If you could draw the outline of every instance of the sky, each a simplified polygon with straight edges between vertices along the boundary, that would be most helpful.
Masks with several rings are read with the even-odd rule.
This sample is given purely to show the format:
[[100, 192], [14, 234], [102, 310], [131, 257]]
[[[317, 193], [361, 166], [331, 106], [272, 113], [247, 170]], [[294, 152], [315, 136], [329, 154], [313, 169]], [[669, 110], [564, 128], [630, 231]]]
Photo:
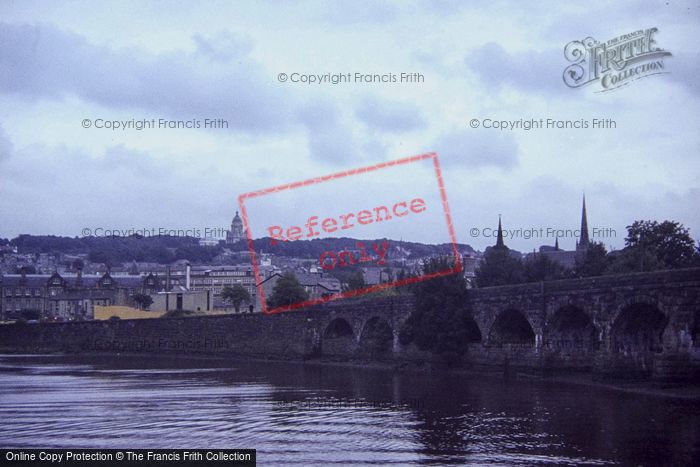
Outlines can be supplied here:
[[[686, 225], [694, 238], [700, 239], [700, 162], [700, 100], [697, 32], [700, 28], [700, 6], [695, 2], [538, 2], [536, 6], [513, 2], [404, 1], [194, 2], [41, 2], [0, 0], [0, 237], [11, 238], [23, 233], [77, 236], [90, 232], [166, 229], [221, 229], [229, 226], [241, 194], [430, 152], [437, 153], [457, 240], [481, 250], [495, 242], [494, 231], [501, 214], [508, 246], [526, 252], [558, 240], [563, 249], [574, 249], [584, 192], [592, 238], [615, 250], [624, 247], [625, 227], [637, 219], [674, 220]], [[433, 167], [420, 171], [395, 171], [381, 177], [326, 182], [247, 210], [258, 226], [303, 223], [311, 215], [334, 216], [404, 199], [436, 188]], [[566, 44], [589, 37], [602, 41], [655, 26], [655, 43], [673, 55], [664, 59], [666, 73], [638, 80], [613, 92], [596, 92], [595, 84], [573, 89], [563, 83]], [[380, 236], [433, 243], [448, 242], [443, 205], [433, 197], [425, 214], [380, 226], [353, 229], [350, 235], [365, 239]], [[549, 119], [573, 122], [612, 118], [616, 128], [505, 130], [484, 127], [487, 120]], [[395, 82], [302, 82], [301, 77], [354, 74], [395, 76]], [[197, 123], [200, 128], [133, 128], [137, 121]], [[227, 128], [203, 128], [205, 119], [227, 121]], [[421, 82], [400, 82], [401, 73], [422, 75]], [[132, 128], [105, 128], [112, 121], [131, 122]]]

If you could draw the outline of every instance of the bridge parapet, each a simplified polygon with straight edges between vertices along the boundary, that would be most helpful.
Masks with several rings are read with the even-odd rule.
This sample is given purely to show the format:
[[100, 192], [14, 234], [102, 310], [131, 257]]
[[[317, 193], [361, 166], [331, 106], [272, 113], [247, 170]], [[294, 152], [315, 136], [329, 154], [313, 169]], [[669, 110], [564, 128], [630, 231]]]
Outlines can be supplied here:
[[605, 288], [628, 287], [640, 287], [646, 285], [659, 286], [666, 285], [689, 286], [700, 286], [700, 268], [681, 269], [599, 276], [586, 278], [565, 279], [550, 281], [469, 289], [470, 296], [476, 299], [488, 298], [492, 296], [500, 297], [529, 294], [537, 294], [567, 291], [590, 291]]

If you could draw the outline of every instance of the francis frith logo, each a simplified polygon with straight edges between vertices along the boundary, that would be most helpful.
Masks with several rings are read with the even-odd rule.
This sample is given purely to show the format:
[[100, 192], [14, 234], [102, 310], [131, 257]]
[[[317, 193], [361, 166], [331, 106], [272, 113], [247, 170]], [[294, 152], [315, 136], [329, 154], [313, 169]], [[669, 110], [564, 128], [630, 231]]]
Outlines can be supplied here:
[[591, 37], [581, 40], [571, 41], [564, 49], [564, 55], [571, 64], [564, 70], [563, 79], [566, 85], [572, 88], [577, 88], [588, 84], [595, 83], [600, 86], [599, 92], [605, 92], [617, 89], [630, 84], [636, 80], [658, 74], [667, 73], [664, 61], [671, 53], [657, 46], [655, 35], [659, 30], [655, 27], [636, 31], [613, 38], [605, 42], [599, 42]]

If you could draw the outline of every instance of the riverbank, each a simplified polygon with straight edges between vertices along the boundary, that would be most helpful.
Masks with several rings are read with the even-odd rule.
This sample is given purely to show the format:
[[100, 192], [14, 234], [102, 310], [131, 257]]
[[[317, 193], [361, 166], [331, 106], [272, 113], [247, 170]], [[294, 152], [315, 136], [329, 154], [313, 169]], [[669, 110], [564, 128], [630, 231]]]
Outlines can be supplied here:
[[617, 382], [605, 381], [606, 382], [594, 380], [591, 374], [568, 374], [549, 376], [539, 376], [523, 373], [519, 375], [525, 378], [534, 379], [542, 381], [550, 381], [554, 383], [593, 387], [615, 391], [650, 396], [687, 400], [700, 402], [700, 384], [695, 385], [686, 383], [672, 383], [648, 381], [637, 381], [631, 382], [621, 381]]
[[535, 381], [544, 381], [559, 384], [582, 386], [641, 395], [678, 399], [700, 402], [700, 384], [647, 381], [595, 381], [593, 373], [577, 372], [563, 372], [559, 374], [542, 375], [525, 370], [511, 369], [508, 374], [504, 374], [502, 367], [495, 367], [482, 366], [467, 368], [460, 367], [452, 368], [442, 365], [432, 365], [428, 363], [403, 362], [399, 364], [387, 362], [342, 362], [315, 360], [303, 362], [307, 365], [337, 366], [355, 368], [393, 369], [399, 372], [406, 372], [423, 374], [428, 373], [440, 372], [495, 379], [525, 379]]
[[9, 352], [0, 350], [0, 358], [4, 355], [18, 357], [25, 356], [29, 357], [36, 356], [75, 358], [98, 358], [105, 357], [111, 359], [140, 359], [151, 362], [171, 360], [181, 360], [211, 362], [218, 362], [223, 369], [238, 362], [255, 363], [287, 363], [309, 367], [336, 367], [352, 369], [391, 371], [401, 374], [412, 374], [424, 376], [431, 374], [449, 374], [475, 377], [479, 379], [544, 381], [562, 385], [572, 385], [647, 396], [700, 402], [700, 384], [684, 383], [673, 383], [649, 381], [595, 381], [593, 374], [581, 372], [562, 372], [558, 374], [542, 375], [525, 370], [511, 369], [506, 375], [501, 367], [480, 366], [476, 367], [448, 367], [444, 364], [410, 361], [348, 360], [309, 359], [305, 360], [283, 358], [238, 356], [224, 356], [217, 354], [176, 354], [146, 355], [134, 352], [114, 353], [109, 352], [73, 353], [42, 353], [30, 354], [23, 352]]

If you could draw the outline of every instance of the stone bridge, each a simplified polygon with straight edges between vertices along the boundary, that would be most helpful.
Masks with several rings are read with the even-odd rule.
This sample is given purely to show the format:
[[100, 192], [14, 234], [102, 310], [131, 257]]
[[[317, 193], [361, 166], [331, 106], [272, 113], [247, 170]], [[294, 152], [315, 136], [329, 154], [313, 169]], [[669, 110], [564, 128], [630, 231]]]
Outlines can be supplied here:
[[[469, 290], [465, 311], [471, 317], [472, 337], [465, 344], [465, 364], [509, 366], [538, 370], [593, 370], [598, 375], [669, 379], [697, 378], [700, 365], [700, 268], [546, 282]], [[312, 308], [269, 316], [255, 314], [190, 318], [12, 325], [0, 326], [0, 350], [23, 351], [48, 351], [166, 352], [241, 355], [290, 358], [415, 360], [428, 361], [434, 357], [411, 346], [401, 346], [398, 338], [399, 330], [415, 306], [410, 294], [337, 301]]]
[[[636, 377], [694, 378], [700, 362], [700, 268], [687, 269], [535, 283], [470, 290], [466, 308], [473, 321], [472, 339], [466, 343], [466, 358], [470, 363], [508, 365], [549, 370], [567, 369], [586, 370], [594, 369], [600, 375]], [[399, 344], [398, 333], [414, 306], [410, 297], [400, 296], [368, 303], [327, 305], [312, 317], [314, 351], [318, 354], [333, 357], [362, 355], [425, 359], [430, 357], [411, 347], [405, 348]]]

